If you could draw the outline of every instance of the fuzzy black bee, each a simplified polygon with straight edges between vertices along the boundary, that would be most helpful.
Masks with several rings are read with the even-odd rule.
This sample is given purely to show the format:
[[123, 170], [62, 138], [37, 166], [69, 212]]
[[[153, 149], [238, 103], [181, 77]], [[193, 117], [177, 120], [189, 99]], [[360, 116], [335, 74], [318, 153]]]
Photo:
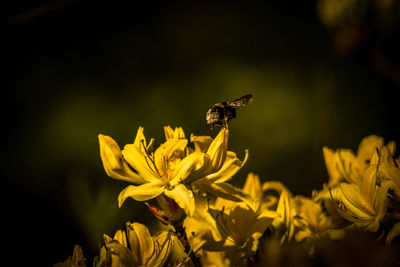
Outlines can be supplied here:
[[214, 105], [210, 108], [206, 114], [206, 118], [207, 124], [211, 124], [211, 127], [214, 127], [215, 125], [219, 125], [225, 128], [228, 128], [228, 121], [236, 117], [236, 108], [244, 107], [252, 101], [253, 97], [250, 93], [241, 97], [230, 102], [224, 102], [218, 103]]

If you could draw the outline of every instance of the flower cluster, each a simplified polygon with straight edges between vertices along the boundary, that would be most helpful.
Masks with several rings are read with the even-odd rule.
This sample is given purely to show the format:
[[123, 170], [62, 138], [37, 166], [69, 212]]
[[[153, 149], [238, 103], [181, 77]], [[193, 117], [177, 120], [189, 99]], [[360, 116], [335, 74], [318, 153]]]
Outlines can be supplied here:
[[[159, 232], [151, 235], [147, 227], [139, 223], [126, 223], [126, 231], [118, 230], [112, 238], [104, 234], [104, 244], [100, 250], [100, 256], [95, 259], [93, 266], [236, 266], [262, 265], [280, 253], [272, 253], [292, 244], [302, 247], [308, 257], [314, 256], [322, 239], [337, 242], [345, 239], [349, 232], [356, 228], [365, 231], [387, 233], [385, 238], [388, 245], [400, 234], [400, 158], [394, 159], [395, 145], [393, 141], [385, 145], [382, 137], [370, 136], [363, 139], [356, 155], [349, 149], [332, 150], [324, 146], [323, 153], [330, 181], [321, 190], [313, 192], [312, 198], [293, 194], [279, 181], [269, 181], [262, 183], [258, 175], [249, 173], [242, 189], [228, 183], [246, 161], [248, 152], [241, 161], [234, 152], [228, 150], [229, 130], [222, 128], [216, 137], [190, 135], [188, 140], [182, 128], [173, 129], [167, 125], [164, 129], [166, 141], [157, 148], [153, 149], [154, 139], [146, 140], [141, 126], [133, 143], [125, 145], [123, 149], [109, 136], [99, 135], [100, 153], [104, 168], [108, 176], [131, 183], [118, 196], [119, 207], [128, 198], [143, 202], [161, 223]], [[81, 249], [77, 246], [72, 257], [57, 266], [86, 266]], [[156, 204], [147, 202], [156, 199]], [[281, 263], [275, 259], [274, 265]]]
[[315, 199], [324, 201], [327, 207], [338, 207], [331, 212], [336, 214], [335, 219], [338, 224], [341, 220], [350, 223], [349, 227], [353, 227], [369, 231], [375, 232], [382, 228], [389, 228], [389, 232], [386, 237], [386, 242], [390, 243], [394, 237], [400, 235], [400, 158], [394, 158], [395, 150], [395, 142], [390, 142], [385, 146], [383, 138], [373, 135], [365, 138], [361, 141], [356, 156], [350, 149], [339, 149], [334, 151], [326, 147], [322, 148], [329, 176], [329, 182], [322, 191], [314, 193]]

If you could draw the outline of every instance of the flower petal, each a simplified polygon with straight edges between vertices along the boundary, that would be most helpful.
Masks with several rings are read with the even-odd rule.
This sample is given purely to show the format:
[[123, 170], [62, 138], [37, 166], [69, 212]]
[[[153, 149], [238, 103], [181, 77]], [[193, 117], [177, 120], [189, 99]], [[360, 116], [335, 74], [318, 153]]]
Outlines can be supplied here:
[[323, 155], [326, 167], [329, 177], [329, 185], [332, 186], [337, 185], [343, 178], [341, 174], [337, 169], [337, 165], [338, 161], [337, 153], [331, 149], [327, 147], [323, 147]]
[[164, 189], [164, 185], [160, 183], [148, 183], [137, 186], [130, 185], [121, 191], [118, 197], [119, 208], [120, 207], [121, 207], [124, 201], [129, 197], [130, 197], [138, 201], [145, 201], [151, 199], [152, 199], [163, 193]]
[[388, 198], [387, 194], [388, 190], [392, 187], [392, 183], [389, 181], [385, 181], [383, 182], [382, 182], [379, 188], [376, 193], [375, 203], [374, 207], [377, 212], [376, 220], [379, 222], [385, 216], [388, 204]]
[[359, 145], [357, 153], [357, 159], [358, 165], [360, 168], [360, 172], [363, 173], [365, 169], [369, 168], [369, 164], [374, 153], [376, 149], [380, 149], [384, 144], [384, 139], [381, 137], [375, 135], [371, 135], [362, 139], [362, 140]]
[[100, 134], [98, 135], [100, 150], [100, 155], [102, 160], [103, 166], [108, 176], [113, 177], [111, 178], [127, 181], [136, 184], [141, 184], [147, 182], [143, 178], [133, 171], [128, 165], [123, 158], [121, 151], [118, 145], [111, 137]]
[[336, 165], [337, 169], [337, 171], [341, 174], [344, 179], [350, 183], [359, 184], [361, 183], [361, 176], [362, 172], [358, 169], [357, 160], [353, 153], [354, 152], [349, 149], [341, 149], [337, 150], [338, 161]]
[[176, 127], [173, 131], [172, 127], [168, 126], [165, 126], [164, 129], [165, 136], [166, 140], [173, 139], [184, 139], [185, 137], [185, 135], [183, 129], [180, 127]]
[[194, 152], [186, 157], [178, 163], [174, 170], [172, 177], [173, 177], [170, 182], [173, 185], [177, 184], [181, 182], [190, 176], [187, 182], [190, 183], [203, 175], [204, 171], [209, 168], [209, 156], [206, 154], [198, 152]]
[[[256, 203], [258, 203], [257, 205], [259, 206], [261, 202], [263, 194], [261, 188], [260, 180], [258, 175], [251, 173], [249, 173], [246, 180], [245, 184], [243, 188], [243, 192], [251, 196]], [[258, 210], [258, 207], [255, 209]]]
[[[157, 253], [154, 254], [149, 260], [146, 264], [148, 266], [152, 266], [157, 267], [164, 266], [165, 263], [169, 257], [170, 254], [174, 245], [174, 243], [171, 237], [171, 233], [166, 231], [162, 231], [153, 236], [153, 239], [156, 245], [157, 249]], [[178, 240], [174, 240], [176, 241], [180, 243]]]
[[257, 232], [263, 234], [266, 229], [271, 225], [273, 220], [278, 217], [279, 217], [279, 215], [276, 211], [270, 210], [265, 210], [258, 214], [258, 215], [256, 220], [254, 221], [252, 226], [250, 232], [255, 233]]
[[[146, 264], [151, 257], [152, 257], [155, 252], [155, 245], [153, 240], [150, 234], [148, 229], [145, 225], [138, 223], [128, 223], [127, 226], [127, 235], [129, 240], [133, 240], [138, 241], [138, 243], [132, 244], [130, 244], [133, 251], [133, 253], [138, 252], [140, 256], [141, 260], [141, 264]], [[132, 247], [135, 246], [135, 249]], [[132, 236], [133, 238], [130, 237]]]
[[187, 139], [177, 139], [173, 138], [168, 140], [159, 147], [158, 147], [154, 153], [154, 155], [155, 163], [162, 176], [167, 167], [167, 161], [171, 165], [175, 159], [181, 160], [179, 159], [183, 157], [184, 157], [185, 150], [187, 143]]
[[370, 166], [363, 174], [360, 189], [361, 194], [368, 204], [370, 209], [373, 209], [373, 203], [375, 202], [376, 190], [376, 184], [377, 172], [376, 174], [377, 169], [376, 166]]
[[112, 259], [113, 265], [118, 266], [134, 266], [138, 264], [135, 260], [132, 253], [129, 249], [129, 248], [124, 246], [116, 240], [111, 239], [111, 238], [106, 235], [104, 235], [105, 243], [106, 248], [113, 254]]
[[134, 141], [134, 144], [140, 146], [141, 144], [141, 142], [145, 142], [146, 141], [143, 131], [144, 131], [143, 127], [139, 127]]
[[188, 189], [182, 184], [177, 184], [179, 185], [174, 186], [172, 190], [165, 190], [164, 193], [167, 197], [174, 199], [178, 206], [182, 208], [189, 217], [193, 216], [195, 209], [195, 201], [194, 196], [192, 191]]
[[124, 231], [122, 230], [117, 230], [117, 231], [114, 236], [113, 239], [116, 240], [122, 245], [126, 247], [128, 247], [127, 242], [126, 235]]
[[217, 172], [207, 175], [204, 179], [208, 180], [208, 182], [223, 183], [231, 179], [234, 174], [245, 164], [248, 158], [248, 150], [246, 150], [245, 153], [245, 157], [243, 161], [241, 161], [237, 158], [235, 153], [230, 151], [229, 150], [225, 161], [223, 165]]
[[295, 238], [297, 242], [301, 242], [305, 239], [314, 237], [313, 236], [312, 234], [307, 228], [306, 230], [302, 230], [298, 231], [295, 235]]
[[224, 163], [226, 157], [228, 144], [229, 130], [222, 128], [217, 136], [210, 145], [206, 153], [210, 156], [211, 160], [211, 164], [214, 171], [215, 171], [219, 170]]
[[172, 139], [174, 135], [174, 130], [169, 126], [165, 126], [164, 128], [164, 132], [166, 140]]
[[195, 151], [202, 152], [204, 152], [205, 153], [208, 149], [213, 140], [212, 139], [210, 136], [196, 136], [192, 134], [190, 137], [190, 141], [194, 143]]
[[146, 148], [147, 149], [151, 146], [154, 141], [154, 139], [151, 139], [148, 145], [145, 137], [144, 134], [144, 129], [143, 127], [139, 127], [134, 141], [133, 145], [137, 146], [138, 149], [144, 153], [146, 152]]
[[148, 158], [149, 156], [135, 145], [131, 144], [127, 144], [129, 145], [125, 145], [124, 149], [122, 152], [122, 154], [129, 165], [133, 167], [139, 174], [144, 179], [148, 182], [152, 182], [160, 180], [159, 179], [159, 175], [152, 164], [151, 159]]
[[[171, 242], [172, 246], [170, 253], [169, 263], [170, 262], [176, 262], [174, 263], [182, 262], [186, 262], [189, 258], [188, 254], [185, 252], [185, 248], [182, 243], [183, 242], [180, 242], [176, 235], [170, 235]], [[195, 253], [194, 249], [191, 246], [192, 251], [190, 251]]]
[[242, 201], [246, 204], [255, 212], [258, 206], [256, 202], [248, 195], [244, 193], [241, 189], [235, 187], [230, 184], [226, 183], [203, 183], [199, 185], [198, 186], [205, 191], [209, 192], [214, 195], [222, 198], [236, 202], [238, 202]]
[[375, 210], [371, 210], [371, 206], [365, 200], [362, 196], [360, 191], [360, 187], [358, 185], [354, 184], [341, 183], [336, 187], [331, 189], [331, 193], [332, 197], [335, 201], [341, 202], [346, 208], [342, 216], [347, 212], [351, 217], [355, 217], [353, 222], [360, 220], [361, 221], [370, 220], [376, 215]]
[[386, 239], [386, 243], [390, 245], [391, 242], [395, 237], [400, 235], [400, 222], [397, 222], [391, 229], [388, 234]]
[[273, 224], [274, 227], [277, 228], [281, 225], [284, 225], [286, 229], [289, 229], [289, 225], [290, 225], [292, 221], [291, 210], [291, 206], [289, 198], [289, 193], [288, 195], [287, 191], [282, 191], [280, 195], [279, 201], [277, 207], [277, 212], [280, 216], [274, 219]]

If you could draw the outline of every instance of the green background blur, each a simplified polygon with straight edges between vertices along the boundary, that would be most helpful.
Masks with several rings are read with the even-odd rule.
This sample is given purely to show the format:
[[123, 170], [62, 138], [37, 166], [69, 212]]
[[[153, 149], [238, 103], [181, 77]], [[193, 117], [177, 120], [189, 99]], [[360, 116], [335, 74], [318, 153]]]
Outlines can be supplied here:
[[318, 15], [318, 3], [314, 1], [285, 1], [280, 4], [249, 2], [245, 5], [231, 2], [189, 4], [156, 2], [129, 5], [117, 1], [106, 4], [80, 1], [63, 1], [59, 2], [31, 1], [1, 9], [2, 61], [2, 115], [4, 139], [2, 149], [3, 176], [2, 180], [3, 234], [11, 250], [18, 255], [18, 261], [41, 263], [45, 266], [64, 260], [71, 254], [74, 244], [80, 244], [90, 263], [96, 254], [104, 233], [112, 235], [128, 221], [154, 222], [142, 203], [129, 200], [119, 210], [117, 206], [117, 194], [128, 184], [107, 178], [100, 160], [97, 137], [99, 133], [110, 135], [122, 146], [133, 141], [138, 127], [143, 125], [147, 138], [154, 137], [157, 145], [164, 141], [163, 126], [182, 126], [187, 136], [191, 134], [216, 136], [218, 129], [211, 131], [205, 120], [205, 113], [214, 103], [231, 100], [252, 92], [255, 100], [248, 106], [238, 111], [238, 117], [230, 122], [229, 148], [243, 158], [245, 149], [250, 151], [249, 160], [231, 182], [241, 187], [248, 172], [258, 173], [262, 180], [280, 180], [295, 193], [310, 196], [312, 190], [321, 188], [327, 177], [321, 151], [323, 145], [333, 148], [346, 147], [356, 150], [361, 139], [371, 133], [399, 143], [399, 99], [397, 95], [400, 87], [399, 54], [399, 6], [395, 5], [383, 23], [373, 11], [358, 21], [348, 23], [362, 33], [349, 36], [351, 46], [342, 45], [340, 32], [348, 26], [328, 27]]

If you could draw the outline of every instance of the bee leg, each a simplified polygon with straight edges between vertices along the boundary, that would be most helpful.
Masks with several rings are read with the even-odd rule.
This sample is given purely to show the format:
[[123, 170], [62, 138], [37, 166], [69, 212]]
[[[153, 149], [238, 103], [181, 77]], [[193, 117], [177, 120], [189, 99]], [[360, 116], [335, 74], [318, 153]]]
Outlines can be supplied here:
[[223, 126], [225, 129], [229, 129], [229, 127], [226, 119], [225, 118], [223, 122]]
[[229, 119], [229, 115], [225, 109], [224, 111], [224, 116], [222, 120], [222, 126], [227, 129], [229, 129], [228, 123]]

